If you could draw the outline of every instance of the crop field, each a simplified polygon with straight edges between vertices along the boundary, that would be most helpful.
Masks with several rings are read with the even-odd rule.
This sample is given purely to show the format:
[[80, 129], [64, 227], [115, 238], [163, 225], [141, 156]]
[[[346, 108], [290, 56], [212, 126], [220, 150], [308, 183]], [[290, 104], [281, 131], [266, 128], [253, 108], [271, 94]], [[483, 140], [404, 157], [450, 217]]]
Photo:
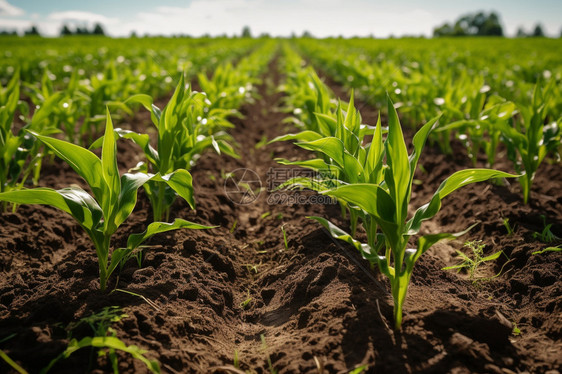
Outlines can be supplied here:
[[92, 36], [50, 38], [3, 36], [0, 40], [0, 373], [531, 373], [560, 374], [562, 362], [562, 39], [541, 38], [382, 39], [362, 38], [111, 38]]

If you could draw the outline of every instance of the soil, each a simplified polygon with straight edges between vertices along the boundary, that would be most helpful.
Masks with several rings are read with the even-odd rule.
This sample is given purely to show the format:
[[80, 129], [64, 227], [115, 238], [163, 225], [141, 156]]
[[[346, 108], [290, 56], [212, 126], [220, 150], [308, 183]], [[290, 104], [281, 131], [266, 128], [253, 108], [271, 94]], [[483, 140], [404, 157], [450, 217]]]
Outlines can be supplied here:
[[[288, 142], [265, 145], [263, 140], [296, 130], [282, 123], [287, 115], [277, 108], [282, 95], [275, 90], [282, 78], [273, 62], [259, 89], [260, 98], [243, 108], [244, 119], [234, 119], [236, 126], [231, 132], [238, 144], [239, 160], [206, 151], [192, 170], [197, 208], [191, 211], [185, 202], [176, 201], [170, 215], [217, 227], [210, 230], [183, 230], [161, 234], [151, 239], [140, 268], [130, 260], [109, 286], [141, 295], [146, 299], [119, 291], [99, 292], [97, 258], [86, 234], [68, 215], [46, 206], [20, 206], [16, 213], [0, 214], [0, 349], [31, 373], [39, 372], [68, 345], [68, 325], [110, 306], [119, 306], [127, 316], [111, 325], [119, 339], [147, 350], [146, 357], [158, 360], [164, 373], [235, 373], [239, 370], [262, 373], [346, 373], [365, 364], [369, 373], [558, 373], [562, 365], [562, 255], [554, 252], [531, 254], [548, 246], [533, 236], [548, 224], [553, 233], [562, 237], [562, 167], [545, 162], [535, 177], [531, 203], [524, 206], [517, 182], [503, 185], [481, 183], [463, 188], [444, 199], [442, 211], [424, 226], [424, 232], [459, 232], [476, 222], [480, 223], [460, 240], [436, 244], [416, 265], [405, 306], [402, 332], [392, 332], [392, 306], [388, 282], [349, 246], [332, 241], [318, 225], [305, 217], [312, 215], [327, 217], [345, 228], [338, 205], [314, 202], [315, 195], [308, 192], [285, 192], [280, 196], [300, 202], [283, 204], [271, 202], [271, 167], [277, 182], [299, 169], [281, 169], [273, 158], [304, 159], [311, 155]], [[412, 198], [412, 209], [428, 201], [440, 182], [454, 171], [472, 166], [461, 146], [457, 144], [451, 157], [428, 145], [420, 161], [424, 168], [415, 177], [421, 180]], [[499, 260], [479, 266], [474, 281], [464, 272], [440, 270], [458, 262], [455, 250], [471, 253], [462, 243], [481, 239], [487, 255], [502, 250]], [[108, 358], [83, 349], [56, 364], [52, 373], [99, 373], [112, 371]], [[137, 207], [116, 235], [115, 245], [123, 245], [129, 233], [142, 231], [152, 217], [150, 206], [141, 190]], [[58, 188], [82, 182], [68, 166], [55, 159], [44, 167], [41, 185]], [[243, 167], [254, 171], [261, 181], [261, 190], [250, 172], [244, 178], [259, 196], [253, 202], [251, 194], [241, 205], [228, 173], [240, 179]], [[123, 172], [140, 161], [140, 149], [124, 142], [119, 144], [119, 165]], [[119, 352], [119, 369], [123, 374], [148, 372], [143, 363]], [[148, 115], [140, 113], [120, 125], [140, 131], [151, 127]], [[76, 339], [93, 334], [83, 325], [71, 334]], [[363, 118], [376, 119], [377, 111], [362, 105]], [[501, 154], [496, 167], [510, 172], [510, 165]], [[0, 372], [12, 371], [1, 359]], [[507, 219], [514, 232], [509, 235], [503, 221]], [[330, 82], [335, 91], [344, 96], [342, 89]]]

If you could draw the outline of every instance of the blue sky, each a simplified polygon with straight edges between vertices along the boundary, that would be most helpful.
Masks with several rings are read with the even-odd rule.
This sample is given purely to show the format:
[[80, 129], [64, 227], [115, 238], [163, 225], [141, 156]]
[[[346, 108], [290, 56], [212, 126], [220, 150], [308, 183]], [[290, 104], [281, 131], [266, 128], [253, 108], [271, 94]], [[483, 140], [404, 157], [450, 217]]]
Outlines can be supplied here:
[[140, 34], [190, 34], [195, 36], [205, 34], [239, 34], [244, 25], [248, 25], [255, 35], [265, 32], [275, 35], [301, 34], [305, 29], [317, 36], [342, 35], [347, 36], [372, 34], [378, 37], [386, 37], [390, 35], [419, 34], [430, 36], [433, 28], [446, 21], [454, 21], [459, 15], [480, 10], [488, 11], [495, 10], [500, 14], [506, 35], [514, 35], [520, 25], [529, 32], [539, 21], [548, 35], [559, 36], [562, 28], [562, 0], [513, 0], [463, 1], [445, 0], [427, 1], [405, 0], [386, 1], [372, 0], [162, 0], [156, 2], [152, 0], [99, 0], [95, 1], [61, 0], [54, 1], [36, 0], [0, 0], [0, 29], [16, 29], [21, 32], [32, 24], [37, 25], [42, 33], [48, 35], [57, 35], [63, 23], [90, 27], [96, 22], [102, 23], [109, 34], [115, 36], [128, 36], [133, 30]]

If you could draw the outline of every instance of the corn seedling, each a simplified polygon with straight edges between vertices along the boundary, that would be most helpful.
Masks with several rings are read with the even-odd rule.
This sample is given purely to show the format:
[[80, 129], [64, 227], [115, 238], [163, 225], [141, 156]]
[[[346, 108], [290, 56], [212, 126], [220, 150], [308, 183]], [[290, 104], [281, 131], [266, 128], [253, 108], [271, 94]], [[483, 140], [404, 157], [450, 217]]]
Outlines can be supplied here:
[[514, 234], [516, 226], [509, 223], [509, 218], [504, 218], [503, 217], [502, 222], [507, 231], [507, 234], [510, 236]]
[[[320, 192], [342, 184], [355, 183], [380, 183], [383, 178], [382, 160], [383, 150], [381, 143], [383, 131], [379, 119], [375, 129], [361, 124], [361, 114], [355, 109], [352, 91], [351, 101], [347, 104], [339, 102], [334, 115], [316, 113], [317, 122], [321, 129], [321, 133], [309, 130], [298, 133], [278, 137], [271, 141], [298, 140], [295, 144], [302, 148], [316, 153], [317, 158], [304, 161], [291, 161], [283, 159], [276, 159], [276, 161], [284, 165], [300, 166], [313, 170], [318, 176], [314, 178], [304, 177], [297, 177], [290, 179], [278, 187], [282, 188], [288, 186], [292, 188], [298, 187], [311, 189]], [[353, 205], [344, 200], [339, 199], [343, 218], [348, 211], [352, 235], [355, 235], [360, 213]], [[374, 139], [370, 146], [364, 147], [363, 142], [367, 135], [372, 135]]]
[[[46, 134], [52, 134], [59, 131], [55, 128], [49, 125], [50, 115], [59, 103], [60, 95], [56, 94], [47, 99], [38, 107], [30, 121], [21, 129], [14, 134], [12, 126], [15, 114], [18, 109], [23, 113], [28, 113], [27, 104], [19, 103], [20, 89], [19, 72], [16, 72], [6, 87], [0, 87], [0, 193], [22, 189], [30, 177], [34, 184], [38, 183], [42, 161], [44, 155], [40, 150], [41, 145], [27, 130], [37, 131]], [[3, 211], [7, 211], [7, 202], [2, 202]], [[13, 210], [17, 209], [15, 204]]]
[[108, 278], [120, 263], [145, 241], [155, 234], [181, 228], [204, 229], [209, 227], [178, 219], [171, 223], [152, 222], [143, 233], [129, 235], [127, 247], [115, 249], [111, 254], [111, 238], [119, 226], [130, 216], [137, 202], [137, 190], [143, 185], [151, 180], [165, 183], [186, 200], [191, 200], [193, 195], [191, 176], [186, 170], [180, 170], [165, 175], [157, 174], [137, 173], [133, 174], [127, 173], [120, 177], [117, 165], [115, 140], [112, 121], [108, 110], [106, 116], [106, 131], [103, 141], [101, 159], [87, 149], [64, 141], [34, 133], [33, 135], [47, 146], [59, 157], [65, 161], [81, 176], [91, 189], [93, 196], [79, 187], [69, 187], [59, 190], [47, 188], [25, 189], [0, 193], [0, 200], [20, 204], [46, 204], [62, 210], [70, 214], [88, 234], [94, 245], [98, 259], [101, 291], [105, 290]]
[[288, 250], [289, 248], [287, 234], [285, 230], [284, 225], [281, 225], [281, 229], [283, 236], [285, 250]]
[[549, 84], [544, 85], [540, 82], [536, 84], [533, 93], [531, 105], [519, 105], [518, 108], [521, 114], [522, 122], [515, 122], [513, 127], [506, 125], [501, 126], [502, 137], [507, 147], [508, 157], [514, 164], [516, 171], [522, 174], [519, 180], [523, 193], [524, 204], [529, 201], [532, 183], [539, 166], [549, 152], [557, 152], [560, 145], [562, 134], [559, 121], [546, 125], [548, 104], [552, 99], [552, 94], [555, 83], [553, 79]]
[[551, 243], [558, 240], [562, 240], [562, 238], [559, 237], [554, 234], [551, 230], [552, 224], [547, 224], [546, 221], [546, 217], [543, 215], [541, 215], [541, 220], [542, 218], [544, 229], [540, 232], [534, 232], [533, 234], [533, 238], [537, 239], [542, 242], [545, 243]]
[[[149, 371], [153, 373], [160, 373], [159, 363], [155, 360], [148, 359], [145, 355], [146, 351], [134, 345], [127, 345], [117, 337], [116, 331], [110, 325], [128, 316], [120, 311], [119, 307], [112, 306], [105, 308], [100, 312], [84, 318], [75, 323], [71, 323], [67, 328], [70, 341], [66, 349], [49, 363], [48, 366], [41, 370], [41, 374], [46, 374], [61, 360], [67, 358], [79, 349], [91, 347], [99, 350], [97, 354], [101, 356], [107, 355], [111, 364], [114, 373], [118, 373], [118, 361], [116, 351], [121, 351], [128, 354], [144, 363]], [[83, 324], [87, 324], [91, 327], [93, 336], [85, 337], [79, 340], [72, 337], [72, 331]]]
[[[186, 176], [185, 183], [191, 185], [191, 176], [187, 173], [204, 150], [210, 147], [214, 148], [218, 154], [224, 153], [233, 157], [238, 157], [229, 143], [233, 138], [218, 129], [227, 126], [231, 126], [225, 118], [225, 113], [219, 114], [220, 109], [216, 109], [208, 113], [210, 103], [204, 94], [191, 91], [185, 84], [184, 76], [181, 75], [178, 85], [170, 101], [162, 111], [153, 104], [153, 100], [150, 96], [142, 94], [135, 95], [126, 100], [124, 104], [142, 104], [151, 114], [151, 119], [158, 132], [158, 146], [156, 151], [150, 144], [150, 140], [148, 134], [139, 134], [128, 130], [116, 129], [115, 136], [133, 141], [143, 149], [148, 164], [142, 163], [136, 169], [146, 173], [150, 172], [164, 174], [177, 173]], [[146, 183], [145, 188], [153, 209], [153, 216], [155, 221], [169, 218], [169, 210], [176, 197], [176, 193], [167, 183], [157, 180], [151, 180]], [[192, 196], [182, 196], [193, 209], [195, 204]], [[92, 144], [90, 148], [95, 148], [101, 146], [103, 142], [103, 137]]]
[[268, 352], [268, 347], [266, 342], [265, 337], [262, 333], [260, 336], [260, 337], [262, 345], [262, 349], [267, 358], [266, 360], [268, 364], [268, 367], [270, 374], [277, 374], [278, 371], [275, 369], [272, 363], [271, 358]]
[[[388, 101], [389, 125], [388, 135], [383, 144], [381, 136], [375, 135], [369, 149], [375, 151], [378, 161], [369, 163], [384, 171], [384, 179], [375, 183], [349, 183], [321, 192], [358, 208], [367, 233], [368, 243], [362, 244], [351, 236], [322, 217], [310, 217], [321, 223], [333, 237], [346, 241], [359, 250], [366, 259], [377, 264], [380, 271], [390, 279], [391, 288], [394, 304], [395, 329], [400, 329], [402, 322], [402, 310], [408, 287], [415, 263], [432, 245], [442, 240], [457, 238], [467, 231], [454, 234], [447, 233], [427, 234], [418, 238], [417, 249], [407, 248], [410, 237], [419, 233], [422, 222], [431, 218], [439, 212], [443, 199], [456, 190], [469, 184], [484, 181], [492, 178], [517, 177], [514, 175], [499, 171], [487, 169], [469, 169], [458, 171], [443, 181], [429, 202], [417, 209], [409, 220], [407, 214], [412, 192], [413, 179], [417, 164], [429, 133], [437, 122], [437, 118], [430, 121], [417, 132], [413, 139], [413, 153], [408, 154], [397, 113], [389, 97]], [[385, 165], [379, 155], [383, 149], [387, 160]], [[384, 254], [379, 253], [384, 247]], [[359, 173], [356, 178], [363, 177]], [[369, 159], [369, 153], [364, 158]]]

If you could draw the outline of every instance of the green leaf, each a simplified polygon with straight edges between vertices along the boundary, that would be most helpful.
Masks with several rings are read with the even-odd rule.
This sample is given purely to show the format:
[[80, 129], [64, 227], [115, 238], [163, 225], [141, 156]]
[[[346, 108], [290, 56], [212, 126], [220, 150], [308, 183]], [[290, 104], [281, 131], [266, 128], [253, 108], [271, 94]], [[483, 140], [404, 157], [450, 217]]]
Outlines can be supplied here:
[[86, 192], [78, 187], [63, 188], [65, 189], [56, 190], [48, 188], [42, 188], [17, 190], [0, 193], [0, 201], [6, 201], [18, 204], [39, 204], [52, 206], [66, 212], [74, 217], [78, 223], [88, 231], [93, 231], [98, 227], [103, 216], [102, 211], [97, 202]]
[[299, 166], [315, 170], [322, 170], [327, 171], [330, 167], [321, 159], [313, 159], [302, 161], [291, 161], [284, 159], [278, 158], [274, 160], [279, 164], [286, 165]]
[[127, 248], [132, 249], [137, 248], [140, 244], [156, 234], [182, 228], [195, 229], [209, 229], [217, 227], [215, 226], [207, 226], [198, 224], [181, 219], [176, 219], [171, 223], [159, 222], [155, 222], [151, 223], [143, 233], [135, 234], [130, 235], [127, 242]]
[[121, 189], [120, 179], [116, 155], [117, 152], [112, 120], [108, 109], [106, 109], [106, 126], [102, 149], [101, 161], [103, 174], [102, 175], [108, 188], [107, 193], [103, 195], [101, 200], [102, 208], [106, 220], [105, 231], [110, 234], [114, 232], [117, 228], [114, 221], [115, 215], [119, 201], [118, 201]]
[[467, 169], [456, 172], [444, 181], [443, 181], [438, 189], [434, 194], [430, 202], [417, 209], [413, 217], [407, 222], [407, 235], [413, 235], [419, 232], [422, 222], [433, 217], [440, 210], [441, 204], [441, 200], [449, 194], [460, 188], [469, 184], [484, 181], [493, 178], [507, 178], [518, 177], [515, 175], [491, 169]]
[[503, 252], [504, 251], [499, 251], [491, 255], [485, 257], [481, 259], [482, 262], [487, 261], [495, 260], [500, 257], [500, 256]]
[[542, 250], [532, 252], [533, 255], [546, 253], [547, 252], [562, 252], [562, 248], [561, 246], [558, 246], [554, 247], [548, 247]]
[[118, 208], [114, 220], [115, 225], [118, 227], [129, 217], [136, 205], [137, 199], [137, 190], [154, 176], [153, 175], [142, 173], [137, 173], [133, 174], [129, 173], [125, 173], [121, 178], [121, 189], [118, 201]]
[[49, 137], [43, 136], [32, 131], [29, 131], [46, 145], [59, 157], [69, 164], [75, 172], [79, 174], [86, 182], [91, 189], [94, 195], [98, 201], [103, 201], [104, 191], [108, 188], [102, 176], [103, 175], [101, 161], [95, 154], [77, 145], [61, 140]]
[[384, 148], [382, 138], [382, 127], [379, 113], [375, 130], [372, 140], [368, 148], [368, 150], [365, 167], [365, 171], [369, 178], [369, 183], [379, 184], [382, 180], [383, 175], [382, 172], [383, 157], [384, 153]]
[[411, 175], [407, 149], [398, 116], [390, 97], [387, 95], [389, 123], [389, 129], [387, 139], [385, 144], [386, 148], [387, 163], [389, 168], [385, 174], [385, 182], [387, 183], [390, 195], [395, 204], [396, 214], [396, 222], [403, 222], [406, 218], [409, 193], [411, 189]]
[[131, 354], [134, 358], [139, 360], [145, 364], [152, 373], [160, 374], [160, 370], [158, 362], [155, 360], [150, 360], [143, 355], [148, 352], [134, 345], [127, 346], [125, 343], [116, 337], [112, 336], [102, 336], [100, 337], [87, 337], [83, 338], [79, 341], [72, 339], [69, 343], [65, 351], [58, 357], [51, 361], [47, 367], [41, 371], [42, 374], [46, 374], [52, 367], [52, 366], [62, 358], [68, 358], [73, 353], [80, 349], [88, 347], [103, 348], [118, 350]]
[[[119, 128], [116, 128], [114, 131], [115, 136], [124, 139], [129, 139], [142, 148], [149, 162], [153, 164], [158, 164], [158, 153], [150, 144], [150, 137], [146, 134], [137, 133], [132, 131]], [[102, 136], [92, 143], [89, 148], [90, 150], [98, 148], [102, 146], [105, 137]]]
[[18, 373], [21, 374], [28, 374], [28, 372], [19, 365], [8, 356], [4, 351], [0, 350], [0, 358], [1, 358], [13, 369]]
[[59, 103], [64, 94], [63, 92], [57, 92], [49, 97], [43, 102], [39, 108], [34, 114], [31, 121], [31, 129], [35, 129], [37, 130], [41, 129], [40, 123], [48, 118]]
[[469, 184], [484, 181], [493, 178], [514, 178], [520, 176], [496, 170], [488, 169], [464, 169], [466, 170], [457, 171], [449, 177], [441, 184], [436, 193], [438, 193], [440, 198], [441, 199], [458, 189]]
[[125, 104], [136, 103], [140, 104], [146, 108], [151, 114], [151, 119], [154, 125], [157, 127], [161, 117], [161, 113], [160, 109], [153, 104], [153, 99], [151, 96], [144, 94], [137, 94], [130, 97], [124, 102]]
[[358, 183], [351, 185], [342, 185], [332, 190], [324, 191], [323, 193], [337, 198], [350, 203], [359, 207], [371, 215], [378, 218], [394, 222], [395, 214], [394, 204], [389, 194], [381, 187], [375, 184]]
[[151, 180], [165, 182], [169, 186], [190, 205], [193, 210], [195, 207], [195, 202], [193, 194], [192, 177], [188, 171], [184, 169], [178, 169], [171, 173], [164, 175], [157, 174]]
[[295, 144], [303, 148], [312, 151], [319, 152], [324, 154], [335, 161], [340, 167], [344, 167], [344, 145], [340, 139], [333, 137], [326, 137], [314, 141], [306, 142], [300, 142]]
[[307, 130], [296, 134], [290, 134], [279, 136], [275, 138], [268, 142], [268, 144], [269, 144], [280, 141], [296, 140], [302, 142], [308, 142], [320, 139], [324, 138], [323, 137], [322, 135], [316, 132]]

